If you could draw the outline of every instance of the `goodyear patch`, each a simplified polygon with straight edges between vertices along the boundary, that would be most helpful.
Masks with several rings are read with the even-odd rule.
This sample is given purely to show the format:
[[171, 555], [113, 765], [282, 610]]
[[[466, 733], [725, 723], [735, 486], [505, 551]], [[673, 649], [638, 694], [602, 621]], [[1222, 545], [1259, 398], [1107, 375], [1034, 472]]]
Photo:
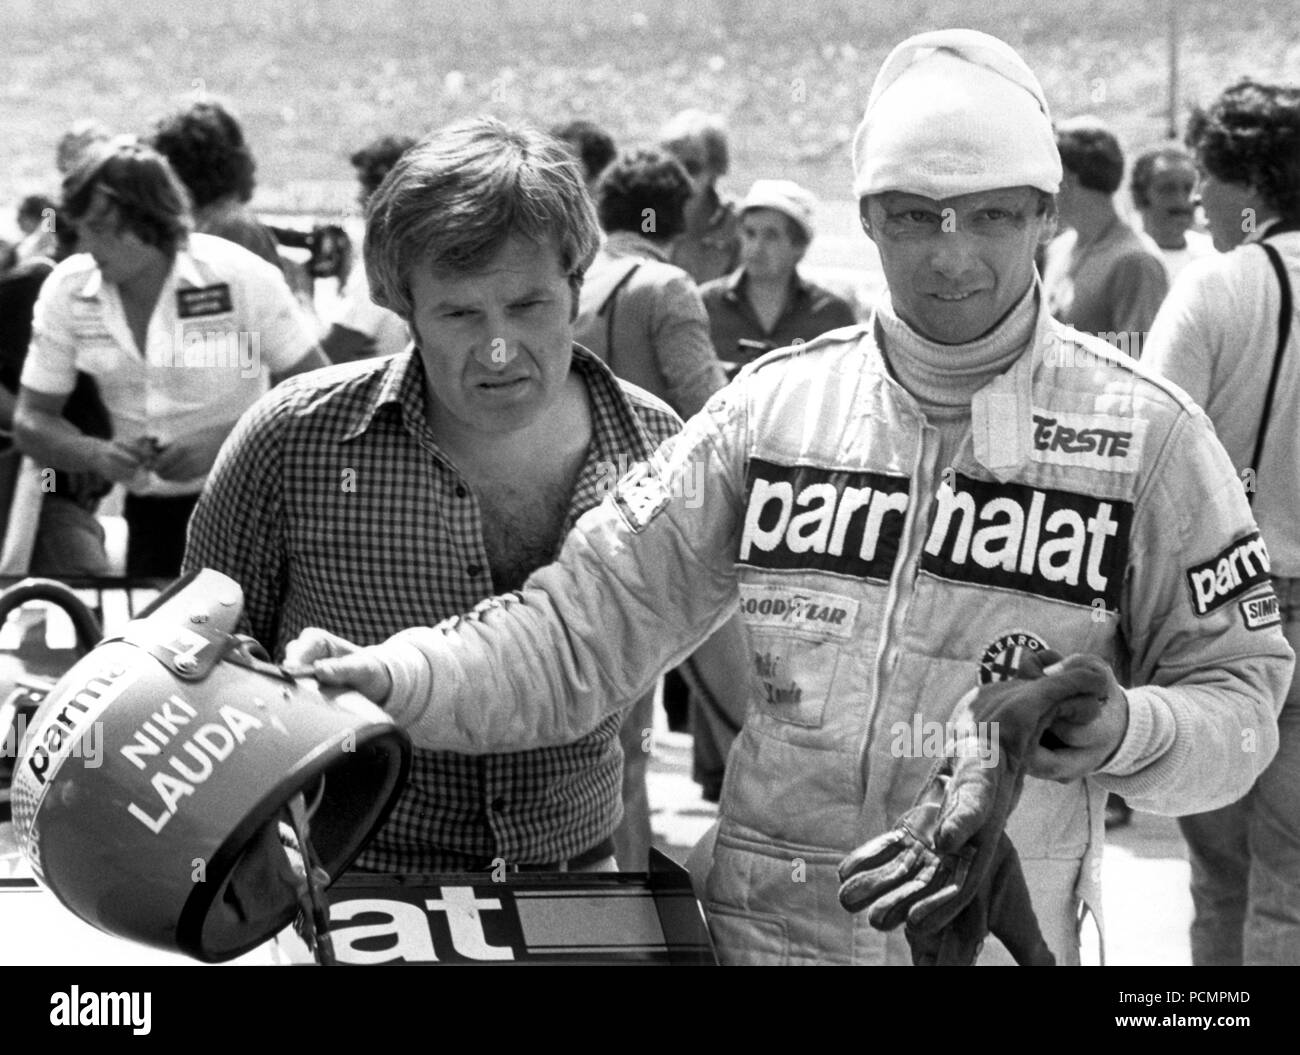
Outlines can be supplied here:
[[780, 586], [740, 584], [740, 612], [748, 626], [787, 630], [822, 638], [848, 639], [852, 636], [859, 609], [859, 601], [851, 597], [821, 591], [796, 589]]
[[921, 561], [922, 570], [946, 580], [1010, 590], [1084, 606], [1101, 599], [1108, 611], [1118, 611], [1127, 558], [1132, 512], [1131, 503], [1053, 489], [978, 480], [958, 474], [937, 489]]

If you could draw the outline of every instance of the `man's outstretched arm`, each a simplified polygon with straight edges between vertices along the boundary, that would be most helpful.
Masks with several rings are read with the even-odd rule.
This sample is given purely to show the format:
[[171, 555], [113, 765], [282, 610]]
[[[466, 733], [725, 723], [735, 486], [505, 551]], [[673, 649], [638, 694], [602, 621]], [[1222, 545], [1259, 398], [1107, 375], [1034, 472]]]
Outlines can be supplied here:
[[349, 685], [377, 700], [410, 733], [418, 746], [473, 754], [570, 743], [646, 692], [660, 672], [685, 658], [734, 611], [737, 595], [734, 562], [744, 482], [743, 396], [730, 390], [717, 398], [656, 454], [655, 464], [625, 477], [611, 496], [577, 522], [556, 562], [536, 571], [518, 592], [485, 601], [469, 613], [434, 626], [406, 630], [381, 645], [358, 650], [310, 629], [287, 647], [286, 664], [303, 669], [316, 662], [314, 672], [324, 683]]

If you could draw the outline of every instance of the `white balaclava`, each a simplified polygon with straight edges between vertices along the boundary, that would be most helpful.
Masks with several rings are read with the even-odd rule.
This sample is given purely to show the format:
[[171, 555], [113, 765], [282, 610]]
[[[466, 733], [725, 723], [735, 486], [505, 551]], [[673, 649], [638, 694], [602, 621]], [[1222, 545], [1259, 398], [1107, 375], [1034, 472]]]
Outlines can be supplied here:
[[1010, 45], [992, 36], [975, 30], [955, 29], [924, 33], [905, 40], [890, 53], [877, 76], [853, 142], [854, 198], [889, 191], [905, 191], [938, 200], [970, 193], [1026, 185], [1055, 194], [1063, 172], [1047, 103], [1037, 78]]

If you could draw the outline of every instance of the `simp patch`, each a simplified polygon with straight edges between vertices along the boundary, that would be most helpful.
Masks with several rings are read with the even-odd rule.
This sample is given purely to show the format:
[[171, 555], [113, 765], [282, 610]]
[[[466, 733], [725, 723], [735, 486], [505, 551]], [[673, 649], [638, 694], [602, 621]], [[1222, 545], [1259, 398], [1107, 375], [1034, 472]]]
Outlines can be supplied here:
[[1244, 624], [1248, 630], [1257, 630], [1282, 624], [1279, 600], [1274, 593], [1269, 594], [1239, 602], [1239, 606]]
[[613, 501], [621, 517], [631, 531], [639, 533], [667, 508], [671, 500], [671, 491], [648, 463], [640, 463], [632, 468], [617, 484], [613, 493]]
[[230, 313], [233, 309], [229, 283], [219, 283], [210, 286], [181, 289], [177, 290], [178, 315], [181, 319]]
[[1045, 410], [1035, 407], [1033, 411], [1033, 439], [1030, 452], [1032, 460], [1041, 463], [1123, 472], [1136, 472], [1141, 466], [1142, 448], [1148, 422], [1143, 419], [1100, 414]]
[[786, 587], [741, 584], [740, 612], [748, 626], [774, 628], [810, 634], [820, 638], [836, 638], [847, 640], [852, 636], [859, 608], [859, 600], [842, 595], [814, 590], [797, 590]]
[[1046, 643], [1032, 633], [1021, 631], [1003, 634], [985, 648], [979, 662], [978, 681], [984, 685], [1016, 678], [1027, 653], [1041, 651], [1047, 648]]
[[1259, 532], [1255, 531], [1237, 540], [1209, 560], [1188, 569], [1186, 574], [1194, 610], [1198, 616], [1208, 615], [1258, 586], [1269, 582], [1270, 562], [1265, 545]]

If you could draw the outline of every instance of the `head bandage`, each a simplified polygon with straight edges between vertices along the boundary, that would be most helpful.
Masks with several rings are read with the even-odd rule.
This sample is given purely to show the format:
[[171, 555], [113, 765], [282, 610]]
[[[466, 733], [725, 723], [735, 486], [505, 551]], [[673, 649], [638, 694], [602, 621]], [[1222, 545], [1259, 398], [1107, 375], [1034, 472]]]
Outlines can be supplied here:
[[938, 200], [970, 193], [1027, 185], [1054, 194], [1060, 186], [1061, 166], [1048, 106], [1038, 79], [1009, 45], [994, 37], [972, 30], [945, 30], [916, 35], [897, 46], [885, 61], [873, 85], [864, 117], [853, 138], [854, 195], [858, 198], [887, 191], [908, 191]]

